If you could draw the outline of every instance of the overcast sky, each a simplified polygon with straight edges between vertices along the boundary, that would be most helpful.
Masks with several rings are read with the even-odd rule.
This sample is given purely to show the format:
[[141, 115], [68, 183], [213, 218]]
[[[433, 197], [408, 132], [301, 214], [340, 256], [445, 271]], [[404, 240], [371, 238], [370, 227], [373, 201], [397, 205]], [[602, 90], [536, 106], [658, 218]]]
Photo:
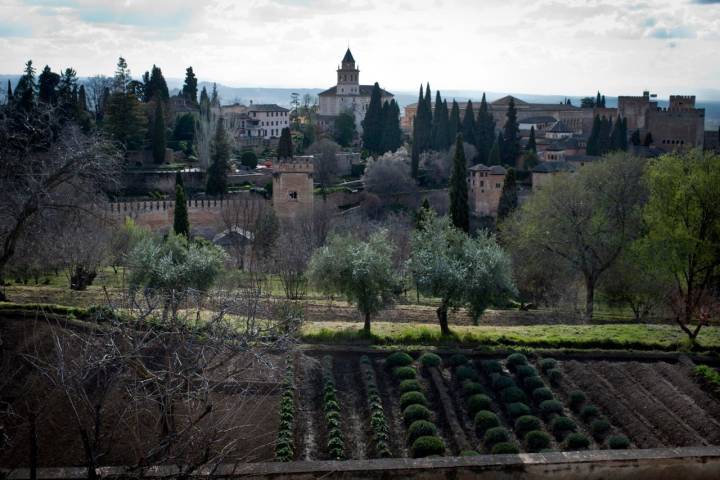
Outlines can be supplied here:
[[81, 0], [0, 0], [0, 73], [18, 73], [29, 58], [40, 68], [48, 63], [55, 70], [72, 65], [81, 76], [112, 73], [118, 56], [123, 55], [136, 76], [158, 64], [166, 77], [183, 77], [185, 68], [191, 64], [199, 78], [233, 86], [328, 87], [335, 83], [335, 70], [349, 43], [360, 68], [362, 83], [378, 82], [390, 90], [416, 90], [419, 83], [429, 81], [434, 88], [548, 94], [584, 95], [600, 89], [609, 95], [638, 94], [645, 88], [664, 96], [670, 93], [700, 93], [714, 89], [720, 97], [720, 0], [655, 0], [649, 1], [601, 0], [402, 0], [221, 0], [204, 2], [197, 0], [103, 1]]

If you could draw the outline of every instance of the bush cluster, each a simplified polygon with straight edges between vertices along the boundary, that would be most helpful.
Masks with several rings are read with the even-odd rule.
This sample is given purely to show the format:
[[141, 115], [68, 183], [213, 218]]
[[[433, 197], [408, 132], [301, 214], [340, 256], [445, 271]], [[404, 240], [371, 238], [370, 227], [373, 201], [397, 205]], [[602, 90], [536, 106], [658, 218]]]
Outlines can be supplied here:
[[475, 381], [479, 379], [478, 375], [474, 368], [467, 365], [461, 365], [455, 369], [455, 374], [458, 382], [462, 384], [464, 382], [468, 380]]
[[562, 378], [562, 374], [560, 370], [558, 369], [551, 369], [546, 372], [546, 373], [550, 382], [552, 386], [559, 386]]
[[542, 379], [538, 376], [533, 376], [531, 377], [524, 378], [523, 382], [523, 386], [527, 392], [531, 392], [538, 388], [544, 387], [545, 385]]
[[434, 353], [427, 352], [422, 355], [419, 359], [420, 364], [424, 367], [438, 367], [441, 365], [442, 361], [441, 357]]
[[411, 356], [404, 352], [395, 352], [386, 357], [385, 363], [388, 368], [402, 367], [407, 366], [411, 364], [413, 360]]
[[495, 445], [502, 443], [506, 443], [510, 441], [510, 436], [508, 432], [505, 428], [497, 426], [486, 431], [483, 437], [483, 442], [486, 447], [492, 451]]
[[515, 373], [519, 380], [523, 380], [529, 377], [537, 377], [538, 373], [536, 369], [529, 365], [521, 365], [515, 368]]
[[520, 389], [516, 387], [511, 387], [503, 389], [500, 393], [500, 397], [503, 402], [507, 404], [519, 402], [525, 403], [527, 402], [527, 398], [524, 392]]
[[520, 402], [514, 402], [516, 403], [511, 403], [506, 406], [507, 413], [512, 419], [516, 419], [522, 416], [529, 415], [531, 412], [529, 406], [524, 403]]
[[468, 397], [478, 394], [486, 394], [485, 390], [481, 384], [470, 380], [466, 380], [468, 381], [463, 382], [462, 387], [463, 394]]
[[531, 452], [538, 452], [548, 448], [551, 440], [549, 435], [542, 431], [538, 430], [534, 430], [527, 433], [524, 438], [525, 440], [527, 450]]
[[492, 374], [491, 377], [492, 386], [497, 392], [506, 388], [515, 387], [516, 385], [514, 381], [510, 376], [502, 374]]
[[482, 370], [485, 374], [489, 376], [495, 373], [502, 373], [503, 369], [501, 363], [496, 360], [487, 360], [482, 362], [481, 361], [481, 366]]
[[472, 417], [478, 412], [482, 410], [489, 410], [491, 406], [491, 399], [487, 395], [481, 394], [477, 394], [470, 396], [467, 400], [467, 407], [469, 415]]
[[577, 430], [577, 426], [573, 420], [567, 417], [563, 416], [558, 416], [552, 420], [550, 425], [550, 429], [555, 436], [558, 441], [563, 440], [569, 433], [573, 433]]
[[413, 458], [425, 457], [444, 454], [445, 446], [443, 440], [436, 436], [423, 436], [416, 439], [413, 443], [411, 449], [411, 454]]
[[399, 380], [410, 380], [416, 378], [416, 371], [413, 367], [409, 366], [398, 366], [393, 369], [392, 373], [395, 378]]
[[332, 459], [339, 460], [344, 457], [344, 451], [345, 447], [344, 438], [341, 427], [341, 416], [339, 402], [338, 402], [333, 371], [332, 356], [325, 356], [322, 361], [323, 391], [324, 408], [327, 428], [327, 449], [329, 454]]
[[283, 390], [280, 400], [280, 421], [276, 446], [276, 457], [278, 461], [285, 462], [293, 460], [294, 456], [294, 423], [295, 411], [294, 398], [295, 394], [294, 377], [294, 370], [291, 357], [288, 357], [283, 385]]
[[389, 448], [390, 441], [389, 436], [389, 429], [378, 387], [375, 373], [371, 360], [366, 356], [361, 357], [361, 369], [364, 376], [367, 393], [367, 399], [370, 411], [370, 422], [373, 435], [373, 442], [375, 447], [376, 455], [381, 458], [391, 457], [391, 452]]
[[500, 424], [499, 420], [496, 414], [488, 410], [481, 410], [475, 414], [474, 419], [474, 424], [477, 432], [479, 436], [484, 435], [485, 432], [490, 429], [499, 426]]
[[417, 420], [411, 424], [408, 428], [407, 435], [407, 443], [411, 445], [419, 438], [425, 436], [437, 436], [438, 430], [434, 423], [426, 420]]
[[602, 418], [594, 419], [590, 425], [591, 432], [594, 438], [600, 441], [608, 434], [611, 428], [610, 423], [606, 419]]
[[590, 404], [585, 406], [581, 409], [580, 416], [584, 422], [588, 422], [595, 418], [599, 416], [599, 409], [594, 405]]
[[518, 418], [515, 422], [514, 428], [517, 435], [520, 437], [524, 436], [528, 432], [541, 429], [541, 424], [540, 420], [536, 417], [531, 415], [525, 415]]
[[532, 395], [533, 400], [538, 404], [542, 403], [544, 401], [549, 400], [553, 400], [553, 396], [552, 391], [548, 388], [544, 387], [540, 387], [533, 390]]
[[561, 415], [563, 412], [563, 407], [562, 403], [556, 400], [545, 400], [540, 403], [539, 407], [542, 415], [548, 420], [552, 418], [556, 415]]
[[418, 381], [414, 379], [407, 379], [409, 380], [404, 380], [400, 383], [399, 387], [401, 394], [413, 391], [421, 391], [422, 387]]

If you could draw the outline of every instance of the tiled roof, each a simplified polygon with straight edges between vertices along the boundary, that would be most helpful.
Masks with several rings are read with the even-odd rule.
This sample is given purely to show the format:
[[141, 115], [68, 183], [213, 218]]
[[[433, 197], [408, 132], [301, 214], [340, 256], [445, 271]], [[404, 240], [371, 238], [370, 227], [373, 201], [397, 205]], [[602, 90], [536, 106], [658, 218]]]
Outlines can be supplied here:
[[549, 123], [553, 123], [557, 122], [557, 119], [551, 116], [535, 116], [522, 119], [518, 120], [518, 123], [523, 124], [534, 124]]
[[250, 112], [254, 111], [259, 112], [289, 112], [289, 110], [276, 104], [252, 104], [247, 107], [247, 110]]
[[575, 169], [570, 163], [566, 162], [559, 161], [557, 162], [543, 162], [534, 167], [532, 171], [534, 173], [544, 173], [567, 172], [571, 172], [575, 170]]
[[568, 127], [563, 121], [557, 121], [549, 130], [549, 132], [558, 133], [571, 133], [574, 131]]
[[[372, 92], [374, 85], [359, 85], [359, 96], [370, 96]], [[318, 94], [319, 96], [332, 95], [337, 95], [337, 86], [334, 86]], [[393, 94], [381, 88], [381, 96], [393, 96]]]
[[499, 165], [487, 166], [483, 164], [477, 164], [469, 168], [470, 171], [485, 171], [490, 172], [491, 175], [502, 175], [504, 176], [507, 172], [505, 168]]

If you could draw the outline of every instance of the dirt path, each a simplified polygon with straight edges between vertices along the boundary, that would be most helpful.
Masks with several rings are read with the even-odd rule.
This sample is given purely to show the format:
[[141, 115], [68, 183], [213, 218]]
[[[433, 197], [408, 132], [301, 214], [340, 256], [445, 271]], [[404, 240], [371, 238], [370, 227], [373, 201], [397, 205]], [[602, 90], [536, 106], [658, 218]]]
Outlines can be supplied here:
[[367, 407], [359, 365], [356, 357], [335, 356], [333, 370], [338, 395], [342, 413], [342, 424], [345, 435], [345, 453], [347, 459], [363, 459], [369, 456], [368, 447], [371, 442], [371, 436], [368, 431], [370, 414]]
[[382, 362], [375, 361], [374, 364], [376, 374], [376, 378], [387, 420], [390, 429], [391, 451], [394, 457], [408, 457], [408, 449], [406, 443], [406, 433], [400, 408], [399, 401], [399, 393]]
[[324, 417], [320, 403], [321, 399], [318, 393], [323, 391], [319, 388], [320, 380], [320, 366], [318, 360], [306, 355], [300, 357], [300, 364], [297, 370], [297, 400], [298, 420], [296, 428], [300, 429], [297, 459], [302, 460], [315, 460], [321, 458], [318, 454], [318, 432], [319, 426], [315, 423]]

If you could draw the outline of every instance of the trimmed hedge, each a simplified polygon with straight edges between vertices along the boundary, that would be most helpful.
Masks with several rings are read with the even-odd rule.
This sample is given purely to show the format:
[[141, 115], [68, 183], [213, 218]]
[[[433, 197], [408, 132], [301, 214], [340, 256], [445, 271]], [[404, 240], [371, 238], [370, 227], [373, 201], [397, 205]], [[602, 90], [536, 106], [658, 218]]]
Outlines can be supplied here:
[[493, 446], [491, 453], [494, 454], [519, 454], [520, 452], [518, 448], [514, 443], [508, 442], [502, 442]]
[[510, 376], [506, 375], [498, 374], [500, 375], [493, 375], [492, 382], [492, 387], [496, 390], [500, 391], [506, 388], [515, 387], [516, 385], [514, 381]]
[[400, 366], [394, 368], [392, 372], [393, 376], [399, 380], [408, 380], [416, 378], [416, 371], [413, 367], [409, 366]]
[[547, 372], [552, 369], [555, 369], [557, 366], [557, 362], [555, 359], [551, 358], [545, 358], [540, 360], [539, 364], [542, 371], [546, 373]]
[[605, 418], [599, 418], [592, 421], [590, 425], [590, 429], [593, 436], [594, 437], [599, 440], [603, 439], [609, 432], [611, 428], [610, 424]]
[[541, 387], [533, 390], [532, 395], [533, 400], [538, 404], [544, 401], [551, 400], [554, 398], [551, 390], [545, 387]]
[[412, 391], [414, 392], [407, 392], [401, 395], [400, 400], [400, 408], [404, 411], [408, 406], [417, 404], [420, 405], [427, 406], [428, 404], [427, 400], [424, 394], [421, 392]]
[[559, 386], [560, 382], [562, 378], [562, 374], [560, 370], [558, 369], [551, 369], [547, 371], [547, 375], [550, 381], [551, 385], [555, 386]]
[[387, 357], [385, 361], [386, 365], [390, 368], [400, 367], [407, 366], [411, 364], [413, 360], [411, 356], [404, 352], [394, 352]]
[[627, 449], [630, 445], [630, 441], [626, 436], [622, 435], [610, 436], [608, 440], [608, 445], [610, 449]]
[[527, 398], [524, 392], [520, 389], [516, 387], [512, 387], [504, 389], [500, 393], [500, 397], [503, 402], [506, 403], [526, 402]]
[[524, 403], [520, 402], [514, 402], [516, 403], [511, 403], [507, 405], [507, 412], [510, 417], [514, 419], [518, 418], [525, 415], [530, 415], [531, 411], [530, 407]]
[[401, 393], [413, 392], [417, 392], [422, 391], [422, 387], [418, 381], [414, 379], [402, 380], [399, 386], [399, 389]]
[[538, 376], [528, 377], [523, 379], [523, 386], [525, 390], [531, 392], [538, 388], [544, 387], [545, 385], [542, 379]]
[[443, 454], [445, 450], [445, 446], [443, 441], [441, 438], [434, 436], [424, 436], [416, 439], [411, 448], [411, 454], [413, 458], [419, 458]]
[[573, 433], [568, 435], [565, 441], [565, 445], [567, 449], [574, 450], [580, 450], [587, 449], [590, 444], [590, 442], [588, 438], [582, 434], [578, 433]]
[[483, 442], [486, 447], [491, 450], [496, 444], [509, 442], [510, 436], [508, 432], [505, 428], [501, 427], [494, 427], [486, 431], [483, 437]]
[[525, 415], [518, 418], [515, 422], [514, 428], [519, 437], [531, 431], [541, 429], [541, 422], [537, 417], [529, 415]]
[[524, 354], [520, 353], [514, 353], [507, 356], [506, 362], [508, 369], [515, 372], [516, 367], [528, 364], [527, 358]]
[[546, 400], [541, 402], [539, 406], [541, 412], [544, 417], [548, 419], [555, 415], [560, 415], [563, 411], [563, 407], [562, 403], [556, 400]]
[[478, 394], [485, 394], [486, 392], [484, 388], [480, 383], [475, 382], [468, 380], [462, 383], [462, 389], [463, 395], [468, 396], [472, 396]]
[[547, 449], [550, 445], [551, 440], [550, 436], [546, 433], [538, 430], [534, 430], [527, 433], [524, 438], [526, 445], [528, 451], [533, 452], [538, 452], [542, 450]]
[[558, 416], [552, 420], [550, 425], [550, 429], [557, 439], [560, 440], [564, 439], [568, 434], [577, 431], [577, 426], [573, 420], [567, 417], [562, 416]]
[[496, 414], [487, 410], [483, 410], [476, 413], [474, 417], [474, 424], [479, 436], [484, 434], [488, 430], [495, 427], [498, 427], [500, 424], [499, 420]]
[[409, 425], [416, 421], [421, 420], [431, 420], [432, 414], [430, 410], [426, 407], [422, 405], [415, 404], [409, 406], [403, 410], [403, 418], [406, 425]]
[[419, 420], [414, 422], [408, 427], [407, 436], [407, 443], [411, 445], [419, 438], [425, 436], [437, 436], [438, 431], [436, 426], [432, 422], [425, 420]]
[[471, 417], [481, 410], [489, 410], [491, 406], [491, 399], [487, 395], [481, 394], [477, 394], [472, 396], [467, 399], [467, 405], [468, 411]]
[[503, 371], [502, 365], [499, 361], [495, 360], [487, 360], [481, 362], [481, 367], [484, 373], [489, 376], [494, 373], [502, 373]]
[[419, 363], [424, 367], [438, 367], [441, 365], [442, 361], [441, 357], [434, 353], [428, 352], [421, 355], [419, 359]]
[[569, 407], [573, 412], [578, 413], [586, 401], [586, 395], [581, 391], [574, 391], [569, 393]]
[[456, 368], [455, 373], [458, 382], [462, 383], [467, 380], [476, 381], [479, 379], [478, 375], [474, 368], [466, 365], [462, 365]]
[[515, 373], [520, 380], [530, 377], [534, 377], [538, 375], [537, 370], [533, 367], [529, 365], [521, 365], [515, 368]]
[[583, 421], [588, 422], [594, 418], [598, 417], [600, 414], [598, 407], [594, 405], [590, 404], [585, 406], [581, 409], [580, 416], [583, 420]]

